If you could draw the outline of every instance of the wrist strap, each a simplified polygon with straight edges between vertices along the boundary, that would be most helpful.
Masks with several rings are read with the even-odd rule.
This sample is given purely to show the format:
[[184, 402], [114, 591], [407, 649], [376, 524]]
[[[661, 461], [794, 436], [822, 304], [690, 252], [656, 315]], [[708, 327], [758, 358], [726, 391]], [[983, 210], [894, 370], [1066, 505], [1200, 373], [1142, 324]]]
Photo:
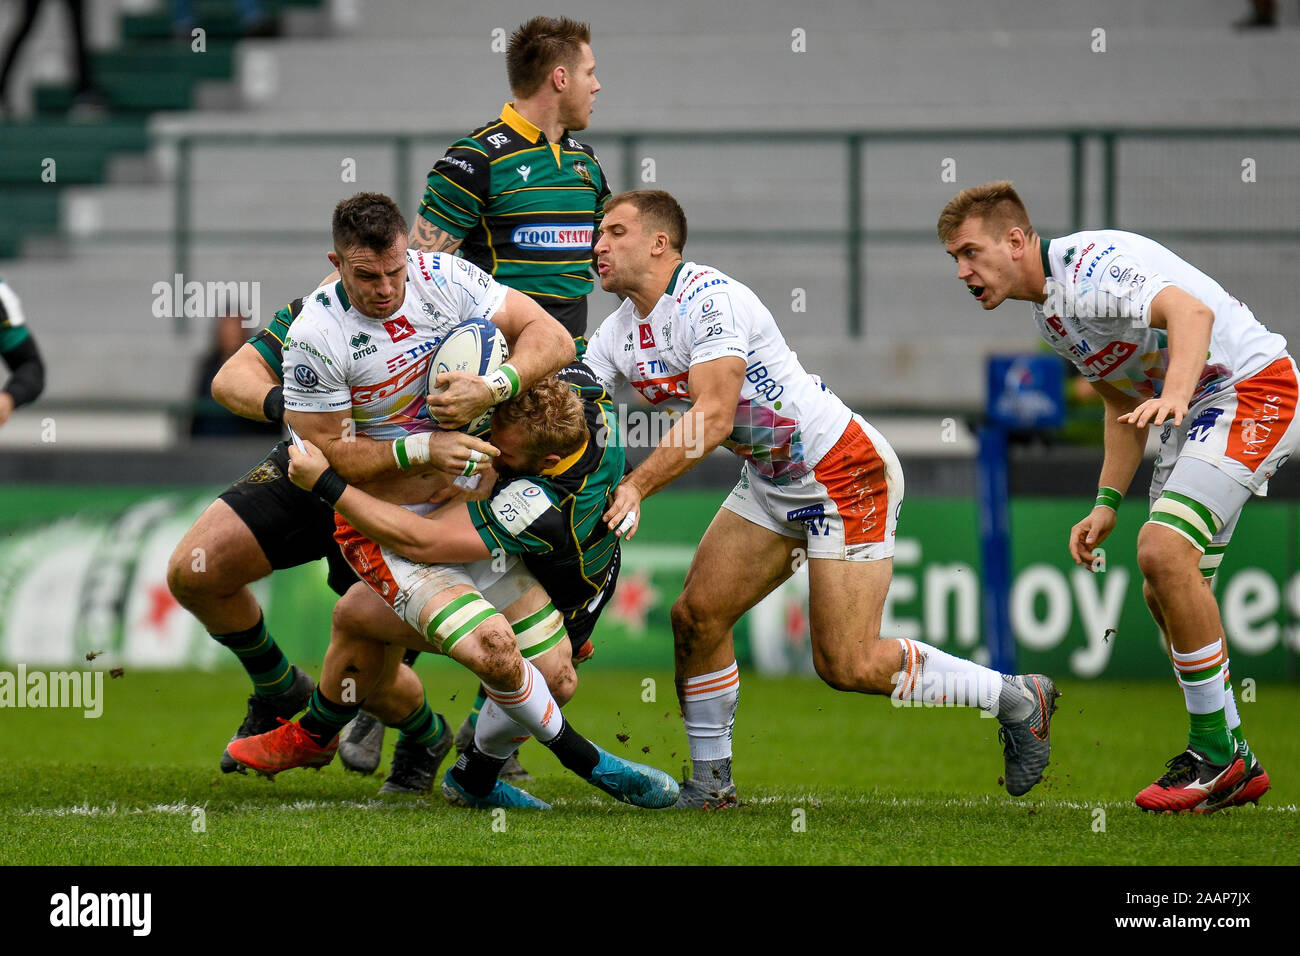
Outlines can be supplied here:
[[516, 396], [520, 390], [520, 380], [517, 372], [509, 363], [505, 363], [497, 369], [482, 377], [492, 393], [496, 404], [506, 401]]
[[332, 468], [327, 468], [320, 476], [312, 488], [312, 492], [332, 506], [336, 503], [348, 486], [347, 482]]
[[264, 399], [263, 406], [264, 417], [271, 422], [283, 423], [285, 408], [283, 394], [283, 386], [276, 386], [270, 389]]
[[406, 436], [393, 440], [392, 447], [395, 459], [399, 467], [403, 470], [408, 470], [413, 466], [426, 464], [430, 461], [429, 442], [429, 434], [425, 433], [416, 435]]
[[1106, 486], [1101, 486], [1098, 490], [1094, 507], [1105, 507], [1117, 513], [1122, 497], [1121, 493], [1116, 489]]

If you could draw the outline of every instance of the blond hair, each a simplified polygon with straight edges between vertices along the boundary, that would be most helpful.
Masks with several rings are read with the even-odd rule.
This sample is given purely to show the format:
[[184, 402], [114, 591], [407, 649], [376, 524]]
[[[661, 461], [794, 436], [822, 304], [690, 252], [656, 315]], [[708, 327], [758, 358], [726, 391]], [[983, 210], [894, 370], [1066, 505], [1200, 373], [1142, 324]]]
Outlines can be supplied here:
[[540, 380], [518, 396], [498, 406], [495, 413], [495, 423], [510, 427], [519, 426], [526, 437], [528, 453], [538, 458], [553, 454], [563, 457], [577, 451], [588, 438], [588, 429], [582, 402], [574, 389], [554, 376]]
[[969, 218], [978, 218], [982, 220], [987, 232], [1000, 235], [1013, 227], [1019, 227], [1028, 236], [1034, 235], [1034, 230], [1030, 222], [1026, 207], [1010, 181], [1003, 180], [964, 189], [945, 206], [938, 220], [937, 230], [940, 241], [947, 242], [955, 231]]

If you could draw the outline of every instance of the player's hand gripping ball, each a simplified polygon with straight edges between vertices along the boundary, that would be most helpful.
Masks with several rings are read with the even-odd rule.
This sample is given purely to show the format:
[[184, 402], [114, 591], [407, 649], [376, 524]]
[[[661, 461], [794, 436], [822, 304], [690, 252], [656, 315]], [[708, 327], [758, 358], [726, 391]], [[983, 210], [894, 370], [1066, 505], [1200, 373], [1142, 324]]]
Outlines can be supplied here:
[[[440, 343], [431, 361], [426, 384], [426, 393], [429, 397], [429, 417], [440, 427], [457, 430], [477, 436], [489, 430], [493, 409], [492, 394], [480, 377], [500, 368], [509, 356], [504, 334], [489, 320], [471, 319], [460, 324]], [[463, 373], [444, 380], [439, 386], [439, 377], [450, 373]]]

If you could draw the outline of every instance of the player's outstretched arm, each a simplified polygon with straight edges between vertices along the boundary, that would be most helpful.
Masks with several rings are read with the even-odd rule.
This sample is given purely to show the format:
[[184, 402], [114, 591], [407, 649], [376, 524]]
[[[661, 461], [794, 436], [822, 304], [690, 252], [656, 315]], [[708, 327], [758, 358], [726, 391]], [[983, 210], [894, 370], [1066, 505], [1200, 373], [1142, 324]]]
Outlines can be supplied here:
[[[1143, 456], [1147, 433], [1146, 428], [1133, 428], [1123, 422], [1122, 418], [1133, 411], [1138, 402], [1107, 383], [1099, 381], [1091, 384], [1105, 401], [1104, 438], [1104, 459], [1098, 482], [1098, 487], [1112, 489], [1122, 497], [1129, 486]], [[1070, 554], [1077, 564], [1091, 568], [1094, 560], [1094, 549], [1102, 543], [1115, 527], [1117, 516], [1116, 507], [1098, 503], [1085, 518], [1071, 529], [1069, 544]]]
[[[688, 385], [693, 405], [677, 422], [647, 459], [626, 477], [616, 490], [604, 518], [609, 526], [630, 540], [635, 533], [639, 518], [640, 502], [662, 489], [692, 468], [717, 447], [732, 432], [745, 372], [745, 359], [729, 356], [691, 366]], [[626, 518], [634, 512], [637, 516], [626, 529], [620, 528]]]
[[211, 388], [212, 397], [231, 412], [244, 418], [255, 420], [283, 421], [284, 407], [281, 381], [255, 347], [246, 342], [221, 366], [213, 380]]
[[461, 563], [487, 559], [491, 554], [476, 530], [464, 504], [446, 504], [425, 519], [402, 507], [380, 500], [353, 486], [328, 478], [322, 484], [321, 477], [333, 473], [324, 454], [311, 441], [305, 441], [306, 452], [290, 445], [290, 479], [305, 490], [315, 490], [332, 503], [337, 511], [367, 538], [414, 561], [425, 563]]
[[1168, 335], [1169, 359], [1161, 395], [1137, 406], [1121, 419], [1127, 424], [1143, 427], [1150, 422], [1160, 426], [1171, 416], [1176, 426], [1181, 426], [1198, 383], [1203, 373], [1209, 348], [1214, 318], [1214, 312], [1198, 299], [1175, 286], [1167, 286], [1156, 295], [1149, 308], [1149, 323], [1151, 327], [1166, 330]]
[[393, 441], [378, 441], [358, 433], [354, 422], [346, 412], [305, 412], [287, 411], [284, 420], [301, 436], [319, 447], [331, 465], [347, 482], [363, 482], [379, 478], [397, 476], [412, 468], [426, 465], [452, 476], [472, 474], [500, 453], [495, 447], [480, 439], [459, 432], [436, 431]]

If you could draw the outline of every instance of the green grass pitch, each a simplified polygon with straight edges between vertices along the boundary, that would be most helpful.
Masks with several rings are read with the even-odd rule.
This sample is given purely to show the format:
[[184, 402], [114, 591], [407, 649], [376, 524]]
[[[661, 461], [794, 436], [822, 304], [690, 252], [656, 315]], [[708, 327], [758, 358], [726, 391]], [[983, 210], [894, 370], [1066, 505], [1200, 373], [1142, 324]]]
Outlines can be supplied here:
[[[1135, 792], [1153, 779], [1185, 740], [1185, 715], [1174, 683], [1066, 683], [1053, 728], [1053, 758], [1045, 780], [1026, 798], [1012, 799], [997, 785], [1002, 763], [995, 722], [968, 710], [895, 710], [887, 700], [835, 693], [814, 680], [743, 678], [734, 762], [744, 807], [714, 814], [642, 811], [616, 803], [567, 773], [534, 741], [521, 754], [536, 779], [529, 789], [557, 807], [552, 813], [509, 812], [502, 818], [447, 806], [440, 798], [377, 798], [394, 739], [390, 731], [380, 776], [364, 778], [331, 768], [288, 771], [275, 780], [220, 774], [216, 761], [241, 716], [248, 683], [240, 672], [162, 674], [137, 671], [106, 682], [103, 717], [86, 720], [79, 711], [5, 710], [0, 715], [0, 860], [9, 864], [1098, 864], [1295, 864], [1300, 853], [1300, 731], [1300, 687], [1264, 684], [1242, 709], [1251, 740], [1274, 779], [1263, 804], [1204, 817], [1146, 816], [1131, 804]], [[586, 670], [569, 714], [582, 731], [609, 749], [677, 773], [687, 750], [669, 675]], [[419, 665], [432, 705], [458, 724], [472, 696], [471, 680], [445, 661], [423, 659]], [[655, 702], [643, 701], [645, 677], [656, 680]]]

